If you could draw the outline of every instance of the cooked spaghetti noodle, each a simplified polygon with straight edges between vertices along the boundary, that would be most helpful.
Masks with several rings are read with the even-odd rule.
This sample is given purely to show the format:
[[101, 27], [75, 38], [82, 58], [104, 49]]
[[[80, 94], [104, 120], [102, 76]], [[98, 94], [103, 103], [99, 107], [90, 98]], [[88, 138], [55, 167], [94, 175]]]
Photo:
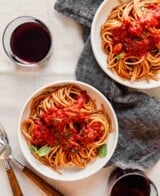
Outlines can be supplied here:
[[138, 79], [144, 79], [148, 81], [151, 79], [158, 80], [158, 73], [160, 70], [160, 1], [156, 0], [133, 0], [126, 3], [122, 3], [118, 6], [113, 9], [103, 25], [101, 27], [102, 48], [108, 57], [107, 67], [122, 78], [127, 79], [134, 81]]
[[[97, 109], [95, 101], [91, 99], [87, 92], [82, 90], [78, 87], [74, 85], [66, 85], [62, 86], [54, 87], [49, 87], [44, 90], [32, 100], [30, 108], [30, 113], [28, 118], [23, 121], [21, 125], [21, 129], [30, 147], [37, 150], [32, 151], [33, 155], [39, 160], [51, 167], [55, 170], [58, 171], [68, 165], [75, 166], [80, 168], [84, 168], [89, 162], [97, 157], [99, 152], [99, 148], [105, 143], [108, 135], [111, 131], [111, 125], [109, 117], [102, 106], [101, 109]], [[39, 156], [38, 150], [45, 146], [51, 150], [47, 154], [43, 156]]]

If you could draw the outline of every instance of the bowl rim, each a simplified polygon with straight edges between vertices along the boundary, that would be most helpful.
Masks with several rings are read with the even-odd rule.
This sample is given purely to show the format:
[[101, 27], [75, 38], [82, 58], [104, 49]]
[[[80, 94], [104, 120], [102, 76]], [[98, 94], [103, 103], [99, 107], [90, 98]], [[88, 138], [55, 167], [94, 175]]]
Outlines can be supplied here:
[[[40, 87], [36, 90], [31, 93], [31, 94], [25, 102], [22, 107], [18, 121], [18, 141], [23, 155], [31, 167], [37, 171], [37, 172], [46, 177], [54, 180], [65, 181], [74, 181], [83, 179], [90, 176], [94, 174], [104, 167], [109, 161], [114, 153], [118, 143], [119, 132], [118, 121], [117, 117], [112, 105], [111, 104], [107, 98], [98, 90], [94, 87], [87, 83], [75, 80], [58, 80], [60, 81], [51, 82], [44, 85]], [[53, 173], [49, 174], [44, 171], [40, 171], [40, 169], [36, 167], [35, 168], [35, 163], [33, 163], [28, 156], [25, 151], [24, 142], [25, 140], [25, 145], [27, 145], [26, 141], [21, 132], [21, 120], [26, 107], [34, 96], [35, 96], [39, 93], [45, 88], [52, 86], [57, 86], [55, 85], [61, 86], [59, 85], [64, 85], [67, 84], [79, 85], [81, 86], [80, 88], [86, 87], [90, 89], [103, 98], [107, 104], [108, 107], [111, 112], [113, 117], [114, 124], [115, 130], [114, 128], [115, 135], [114, 142], [110, 151], [105, 162], [104, 160], [102, 165], [101, 163], [101, 166], [93, 169], [89, 172], [86, 172], [86, 174], [80, 175], [74, 175], [74, 177], [70, 178], [64, 178], [63, 180], [63, 173], [58, 177], [54, 176], [54, 172], [56, 171], [52, 170], [51, 168], [51, 171], [53, 171]], [[50, 169], [49, 166], [44, 165], [41, 163], [35, 158], [30, 153], [31, 157], [40, 163], [41, 166], [45, 168], [45, 167]], [[23, 140], [22, 138], [23, 136]]]
[[[97, 62], [100, 67], [104, 72], [107, 75], [116, 82], [124, 86], [131, 88], [139, 89], [140, 90], [151, 89], [155, 88], [160, 87], [160, 79], [157, 81], [153, 80], [149, 80], [149, 82], [146, 81], [142, 79], [142, 80], [133, 81], [133, 82], [127, 79], [124, 79], [119, 76], [115, 74], [110, 70], [106, 67], [104, 67], [104, 65], [100, 59], [99, 55], [97, 54], [97, 50], [101, 49], [101, 53], [103, 54], [103, 52], [101, 48], [98, 46], [97, 48], [97, 44], [95, 42], [96, 36], [95, 29], [97, 29], [99, 24], [97, 26], [97, 21], [101, 16], [102, 18], [101, 13], [105, 6], [107, 6], [107, 3], [112, 0], [104, 0], [100, 5], [97, 10], [93, 18], [91, 26], [91, 45], [93, 52], [94, 55]], [[120, 3], [116, 0], [115, 4], [113, 8]], [[140, 85], [143, 81], [144, 85]], [[104, 22], [106, 18], [104, 16]], [[107, 59], [107, 55], [105, 55], [106, 57], [106, 61]], [[107, 64], [106, 62], [105, 65]], [[160, 75], [159, 73], [158, 75]]]

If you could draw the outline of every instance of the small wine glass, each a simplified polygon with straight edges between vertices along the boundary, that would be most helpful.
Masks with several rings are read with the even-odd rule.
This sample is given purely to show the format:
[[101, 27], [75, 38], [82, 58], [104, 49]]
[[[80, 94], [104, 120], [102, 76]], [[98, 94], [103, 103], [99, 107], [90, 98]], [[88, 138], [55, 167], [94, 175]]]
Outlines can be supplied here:
[[43, 22], [36, 18], [31, 16], [21, 16], [16, 18], [9, 22], [7, 26], [5, 27], [2, 38], [3, 47], [5, 52], [10, 59], [15, 63], [22, 66], [30, 66], [34, 65], [39, 64], [45, 60], [51, 55], [52, 49], [52, 38], [51, 33], [49, 29]]
[[144, 172], [138, 169], [122, 169], [118, 167], [116, 169], [112, 171], [108, 181], [109, 192], [109, 196], [121, 196], [119, 195], [128, 196], [158, 196], [158, 191], [155, 185], [144, 173]]

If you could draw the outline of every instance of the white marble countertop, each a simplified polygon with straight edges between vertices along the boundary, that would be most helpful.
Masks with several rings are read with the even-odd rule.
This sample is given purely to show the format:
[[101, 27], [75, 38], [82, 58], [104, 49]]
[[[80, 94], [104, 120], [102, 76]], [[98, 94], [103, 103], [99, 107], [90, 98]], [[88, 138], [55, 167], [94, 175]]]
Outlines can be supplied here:
[[[76, 63], [83, 47], [82, 33], [80, 26], [71, 20], [57, 13], [53, 8], [55, 0], [51, 1], [47, 0], [13, 0], [1, 0], [0, 25], [1, 23], [0, 34], [0, 39], [2, 38], [3, 30], [9, 21], [18, 16], [27, 15], [35, 16], [47, 24], [50, 29], [53, 36], [53, 40], [54, 48], [53, 53], [49, 60], [42, 67], [38, 67], [26, 69], [17, 66], [10, 61], [4, 52], [2, 45], [1, 43], [0, 48], [0, 121], [3, 125], [8, 133], [13, 155], [22, 163], [28, 165], [20, 149], [17, 136], [18, 120], [23, 104], [31, 93], [38, 88], [47, 83], [62, 79], [75, 79], [74, 72]], [[51, 180], [44, 177], [43, 178], [60, 190], [66, 196], [107, 196], [107, 179], [111, 168], [104, 168], [94, 175], [82, 180], [74, 182], [60, 182]], [[46, 195], [26, 177], [23, 174], [20, 170], [14, 167], [15, 172], [23, 192], [24, 196], [28, 196], [32, 195], [37, 196], [41, 196]], [[0, 161], [0, 195], [11, 196], [12, 194], [8, 179], [4, 167], [4, 163]], [[154, 167], [145, 172], [154, 181], [158, 188], [160, 194], [160, 160]], [[145, 91], [149, 94], [160, 98], [160, 88], [149, 90]]]

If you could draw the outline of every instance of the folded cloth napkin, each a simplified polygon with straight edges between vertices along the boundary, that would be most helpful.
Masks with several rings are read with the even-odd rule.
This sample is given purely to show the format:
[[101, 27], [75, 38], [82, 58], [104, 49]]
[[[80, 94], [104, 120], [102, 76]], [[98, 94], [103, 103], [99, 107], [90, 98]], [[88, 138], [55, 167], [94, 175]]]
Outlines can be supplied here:
[[[104, 73], [101, 69], [97, 63], [93, 54], [90, 41], [89, 30], [95, 13], [102, 0], [57, 0], [54, 6], [56, 10], [64, 15], [72, 18], [76, 21], [83, 25], [84, 30], [85, 29], [84, 33], [85, 41], [84, 48], [78, 61], [75, 72], [77, 80], [89, 83], [95, 87], [99, 90], [109, 99], [115, 110], [118, 118], [119, 128], [119, 138], [117, 148], [110, 161], [106, 166], [112, 165], [113, 164], [120, 167], [125, 168], [137, 168], [143, 170], [153, 166], [160, 158], [160, 101], [141, 92], [137, 92], [131, 91], [126, 87], [120, 85], [115, 82]], [[86, 39], [87, 35], [88, 37], [86, 41]]]

